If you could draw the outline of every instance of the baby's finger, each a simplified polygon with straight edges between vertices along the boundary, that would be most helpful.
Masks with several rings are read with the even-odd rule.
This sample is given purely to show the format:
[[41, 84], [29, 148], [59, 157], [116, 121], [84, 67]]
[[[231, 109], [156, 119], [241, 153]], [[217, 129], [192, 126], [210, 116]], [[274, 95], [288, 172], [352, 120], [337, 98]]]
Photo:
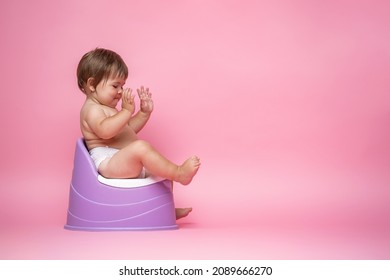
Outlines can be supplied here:
[[124, 89], [122, 93], [122, 99], [126, 101], [127, 99], [127, 94], [128, 90], [126, 89]]
[[138, 95], [141, 100], [144, 98], [144, 93], [142, 89], [137, 89], [137, 91]]
[[127, 93], [128, 97], [129, 97], [133, 96], [132, 91], [132, 89], [131, 88], [127, 88]]
[[146, 98], [145, 92], [143, 87], [141, 87], [141, 89], [139, 91], [139, 96], [141, 100], [145, 99], [145, 96]]
[[149, 90], [149, 88], [146, 88], [146, 97], [150, 99], [152, 94], [151, 93]]
[[123, 97], [125, 101], [125, 102], [129, 103], [131, 94], [131, 90], [130, 88], [126, 88], [123, 93]]

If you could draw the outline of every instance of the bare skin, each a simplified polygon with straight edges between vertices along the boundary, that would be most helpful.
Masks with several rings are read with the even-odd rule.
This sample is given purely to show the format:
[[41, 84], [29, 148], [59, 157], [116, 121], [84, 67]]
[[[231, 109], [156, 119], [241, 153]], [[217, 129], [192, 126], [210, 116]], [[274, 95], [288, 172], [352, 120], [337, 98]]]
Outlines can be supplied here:
[[[100, 82], [96, 87], [88, 86], [90, 91], [81, 112], [81, 129], [88, 148], [103, 147], [108, 146], [121, 150], [111, 158], [103, 161], [98, 168], [99, 173], [108, 178], [134, 178], [138, 177], [143, 168], [155, 175], [175, 181], [184, 185], [188, 185], [197, 172], [201, 162], [197, 156], [191, 156], [180, 165], [176, 165], [163, 156], [147, 142], [138, 139], [137, 134], [145, 125], [148, 120], [153, 109], [153, 102], [149, 90], [142, 87], [137, 91], [141, 102], [139, 112], [133, 116], [135, 110], [134, 97], [131, 93], [131, 89], [121, 89], [125, 81], [120, 78], [114, 78]], [[115, 108], [120, 99], [122, 99], [122, 110], [119, 111]]]
[[192, 210], [192, 208], [178, 208], [174, 209], [176, 210], [176, 220], [186, 217]]
[[[144, 89], [143, 87], [137, 90], [140, 101], [140, 110], [135, 114], [135, 107], [134, 96], [130, 88], [122, 89], [126, 81], [120, 77], [112, 77], [102, 81], [95, 87], [93, 78], [89, 78], [84, 91], [87, 97], [80, 113], [80, 127], [88, 149], [90, 150], [96, 147], [110, 147], [120, 149], [111, 159], [106, 159], [99, 165], [98, 170], [101, 175], [108, 178], [137, 178], [144, 168], [150, 173], [161, 177], [181, 183], [183, 185], [188, 185], [196, 174], [200, 166], [200, 159], [196, 156], [191, 156], [180, 165], [177, 165], [167, 159], [147, 142], [138, 139], [137, 134], [145, 125], [149, 119], [153, 109], [153, 101], [148, 88]], [[192, 211], [192, 208], [178, 208], [176, 211], [177, 220], [186, 216]], [[120, 100], [122, 101], [121, 110], [115, 109]]]

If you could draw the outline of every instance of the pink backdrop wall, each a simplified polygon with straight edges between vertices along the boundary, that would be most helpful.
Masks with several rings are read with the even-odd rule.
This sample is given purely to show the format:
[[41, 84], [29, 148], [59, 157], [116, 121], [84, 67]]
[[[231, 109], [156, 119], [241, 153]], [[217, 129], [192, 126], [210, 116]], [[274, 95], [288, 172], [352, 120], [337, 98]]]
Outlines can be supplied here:
[[[84, 99], [76, 84], [75, 70], [80, 57], [86, 52], [96, 47], [110, 48], [120, 53], [127, 63], [131, 73], [126, 85], [135, 88], [144, 84], [151, 88], [155, 102], [153, 117], [141, 135], [178, 163], [192, 153], [200, 155], [203, 165], [190, 188], [176, 188], [177, 205], [192, 205], [196, 210], [186, 222], [208, 226], [277, 227], [298, 226], [332, 229], [342, 227], [351, 232], [370, 229], [367, 238], [382, 236], [380, 248], [388, 248], [390, 201], [390, 82], [390, 32], [389, 1], [73, 1], [6, 1], [0, 2], [1, 73], [0, 110], [1, 133], [0, 234], [12, 237], [17, 228], [54, 225], [60, 227], [64, 224], [75, 140], [79, 137], [78, 113]], [[367, 257], [390, 257], [383, 250], [367, 251]], [[12, 257], [10, 246], [0, 254], [3, 258]]]

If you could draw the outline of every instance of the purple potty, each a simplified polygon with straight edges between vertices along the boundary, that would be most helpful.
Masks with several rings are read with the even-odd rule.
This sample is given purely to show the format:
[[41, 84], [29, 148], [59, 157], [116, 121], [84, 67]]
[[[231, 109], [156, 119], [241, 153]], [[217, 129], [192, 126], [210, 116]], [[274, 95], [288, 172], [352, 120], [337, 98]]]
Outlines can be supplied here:
[[172, 181], [157, 177], [152, 176], [142, 179], [108, 179], [103, 177], [98, 173], [85, 145], [84, 141], [81, 137], [77, 142], [76, 147], [73, 172], [70, 186], [69, 203], [67, 218], [66, 229], [73, 230], [98, 231], [141, 230], [160, 230], [177, 229], [172, 190]]

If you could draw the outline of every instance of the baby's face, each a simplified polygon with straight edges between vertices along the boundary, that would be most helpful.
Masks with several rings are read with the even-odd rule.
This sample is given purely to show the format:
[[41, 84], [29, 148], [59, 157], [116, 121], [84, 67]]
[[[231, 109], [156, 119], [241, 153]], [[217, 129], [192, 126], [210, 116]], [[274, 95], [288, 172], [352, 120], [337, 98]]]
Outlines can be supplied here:
[[123, 91], [123, 87], [126, 81], [126, 80], [120, 77], [112, 77], [106, 80], [102, 80], [96, 87], [95, 98], [103, 105], [105, 105], [114, 108], [116, 107], [118, 103], [122, 96]]

